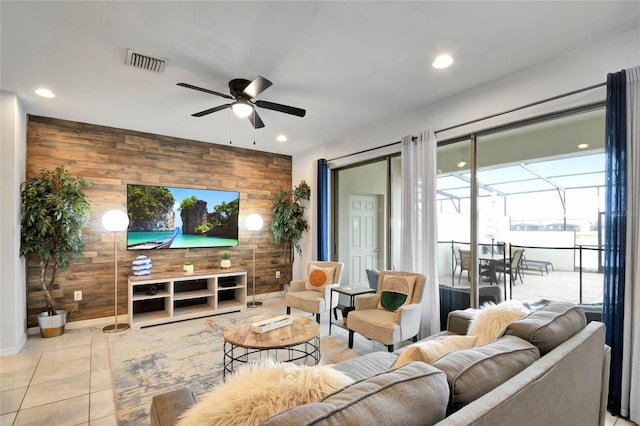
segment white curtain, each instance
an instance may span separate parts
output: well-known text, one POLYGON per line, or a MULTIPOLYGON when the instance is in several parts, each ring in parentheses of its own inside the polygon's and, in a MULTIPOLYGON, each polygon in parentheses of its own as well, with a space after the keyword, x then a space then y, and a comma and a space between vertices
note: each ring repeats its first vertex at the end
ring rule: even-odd
POLYGON ((621 414, 637 424, 640 424, 640 274, 640 124, 640 65, 626 70, 627 118, 627 222, 625 276, 625 294, 623 340, 625 343, 623 347, 622 372, 621 414))
POLYGON ((429 279, 423 295, 423 309, 419 337, 424 337, 440 331, 439 308, 439 295, 437 261, 437 229, 436 206, 436 140, 433 130, 422 132, 415 140, 410 136, 402 138, 401 160, 402 168, 401 253, 401 270, 422 273, 429 279))

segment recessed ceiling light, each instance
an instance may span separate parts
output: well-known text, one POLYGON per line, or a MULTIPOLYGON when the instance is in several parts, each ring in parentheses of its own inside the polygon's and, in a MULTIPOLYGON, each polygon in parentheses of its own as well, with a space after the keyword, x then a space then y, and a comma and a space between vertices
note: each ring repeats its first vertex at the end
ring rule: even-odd
POLYGON ((582 144, 578 144, 577 147, 579 149, 585 149, 589 147, 589 144, 585 143, 580 143, 582 144))
POLYGON ((282 134, 278 134, 280 135, 277 135, 276 140, 279 142, 286 142, 288 140, 286 135, 282 134))
POLYGON ((50 90, 45 88, 40 88, 36 90, 35 89, 35 93, 40 96, 42 97, 49 98, 53 98, 55 97, 54 93, 50 90))
POLYGON ((457 167, 460 168, 464 167, 467 163, 464 161, 460 161, 457 163, 457 167))
POLYGON ((441 69, 449 67, 453 62, 453 58, 449 55, 447 54, 443 54, 441 55, 440 55, 433 61, 432 66, 437 69, 441 69))

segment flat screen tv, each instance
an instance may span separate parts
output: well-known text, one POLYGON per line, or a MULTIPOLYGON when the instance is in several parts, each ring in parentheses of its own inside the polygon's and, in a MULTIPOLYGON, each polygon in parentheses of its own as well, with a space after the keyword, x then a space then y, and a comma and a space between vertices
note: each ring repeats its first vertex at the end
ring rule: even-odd
POLYGON ((155 186, 127 184, 127 208, 129 219, 127 234, 127 246, 129 250, 141 250, 167 248, 190 248, 238 246, 239 192, 218 190, 209 190, 162 186, 155 186))

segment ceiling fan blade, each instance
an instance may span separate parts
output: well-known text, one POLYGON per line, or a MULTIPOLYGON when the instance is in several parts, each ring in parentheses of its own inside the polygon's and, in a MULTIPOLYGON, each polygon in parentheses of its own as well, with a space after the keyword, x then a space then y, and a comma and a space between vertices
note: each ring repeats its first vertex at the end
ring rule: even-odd
POLYGON ((273 83, 267 79, 261 76, 257 76, 242 92, 247 95, 251 98, 255 98, 259 94, 271 86, 273 83))
POLYGON ((232 96, 207 89, 202 88, 186 83, 177 83, 177 85, 183 87, 203 92, 215 95, 220 96, 227 99, 234 99, 232 96))
POLYGON ((294 107, 261 100, 256 100, 255 105, 259 107, 277 111, 280 112, 298 116, 300 117, 304 117, 306 113, 306 110, 294 107))
POLYGON ((263 122, 254 107, 254 111, 250 116, 249 114, 248 118, 255 129, 266 127, 265 126, 263 122))
POLYGON ((227 104, 219 106, 192 114, 193 117, 200 117, 231 107, 231 104, 227 104))

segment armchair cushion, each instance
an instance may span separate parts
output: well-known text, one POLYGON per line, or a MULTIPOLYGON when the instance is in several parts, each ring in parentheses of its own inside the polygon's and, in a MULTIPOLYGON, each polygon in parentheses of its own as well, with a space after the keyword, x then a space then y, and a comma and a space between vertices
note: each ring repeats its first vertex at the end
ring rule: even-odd
POLYGON ((309 271, 308 276, 305 283, 305 290, 313 290, 322 292, 324 290, 324 286, 335 283, 335 275, 336 267, 321 267, 311 264, 309 267, 309 271))
POLYGON ((415 283, 415 276, 386 275, 381 283, 380 300, 378 307, 377 308, 395 312, 403 305, 411 303, 413 291, 415 283))

